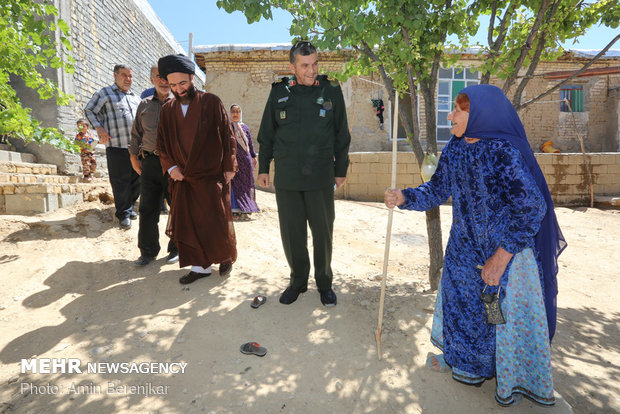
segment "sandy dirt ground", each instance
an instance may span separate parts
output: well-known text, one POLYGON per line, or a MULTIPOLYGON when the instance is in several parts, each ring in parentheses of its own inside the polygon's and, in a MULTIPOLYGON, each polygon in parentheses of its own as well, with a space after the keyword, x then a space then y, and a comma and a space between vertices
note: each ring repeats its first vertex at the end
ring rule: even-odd
MULTIPOLYGON (((280 305, 277 298, 288 282, 288 270, 281 247, 274 194, 257 192, 261 212, 250 221, 236 223, 239 258, 230 277, 222 279, 215 270, 212 276, 183 288, 177 280, 189 270, 165 264, 165 253, 144 269, 132 265, 137 256, 137 221, 129 231, 121 230, 113 219, 113 207, 93 201, 39 216, 0 216, 0 413, 459 413, 506 412, 493 401, 494 379, 479 388, 468 387, 424 367, 427 353, 435 350, 429 340, 435 294, 427 293, 428 256, 424 213, 395 211, 384 318, 383 360, 377 358, 375 338, 383 254, 388 210, 381 204, 337 200, 333 265, 338 306, 324 309, 313 286, 291 306, 280 305), (82 373, 21 373, 21 360, 33 358, 78 359, 82 373), (88 366, 113 367, 98 363, 127 363, 128 369, 142 363, 184 364, 183 372, 167 373, 87 371, 88 366), (253 340, 269 349, 265 357, 241 354, 239 346, 253 340), (252 297, 264 293, 268 302, 256 310, 250 307, 252 297)), ((560 259, 557 335, 552 347, 554 378, 558 402, 554 408, 543 408, 526 400, 510 411, 521 413, 596 413, 620 411, 620 297, 618 290, 620 211, 579 208, 556 210, 569 246, 560 259)), ((451 220, 451 206, 440 208, 445 245, 451 220)), ((160 221, 162 246, 167 241, 163 231, 167 217, 160 221)))

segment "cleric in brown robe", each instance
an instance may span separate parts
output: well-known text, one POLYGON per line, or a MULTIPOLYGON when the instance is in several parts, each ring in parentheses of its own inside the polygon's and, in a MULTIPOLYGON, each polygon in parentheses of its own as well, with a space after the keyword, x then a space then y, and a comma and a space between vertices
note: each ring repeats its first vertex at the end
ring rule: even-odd
POLYGON ((180 267, 192 266, 190 273, 180 278, 180 283, 187 284, 211 274, 211 264, 220 263, 219 274, 226 277, 232 270, 232 264, 236 259, 236 241, 230 203, 230 182, 237 168, 235 152, 236 144, 225 108, 217 96, 197 90, 193 83, 195 63, 184 55, 168 55, 158 61, 159 74, 167 79, 175 98, 167 102, 162 108, 157 134, 157 148, 164 173, 168 174, 170 195, 172 200, 166 233, 178 247, 180 267))

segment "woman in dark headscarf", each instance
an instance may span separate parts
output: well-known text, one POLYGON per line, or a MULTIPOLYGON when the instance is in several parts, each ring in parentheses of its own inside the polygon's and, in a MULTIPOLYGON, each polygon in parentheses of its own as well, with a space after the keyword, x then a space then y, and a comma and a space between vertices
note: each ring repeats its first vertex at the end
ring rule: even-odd
POLYGON ((389 207, 423 211, 439 205, 452 196, 453 222, 445 255, 443 272, 436 302, 431 341, 443 351, 443 355, 428 355, 427 366, 434 371, 452 370, 454 380, 475 386, 494 376, 498 379, 495 398, 500 405, 513 405, 523 395, 541 404, 554 405, 549 343, 555 331, 557 284, 557 258, 566 245, 555 216, 553 205, 544 177, 529 146, 522 124, 513 106, 501 90, 493 85, 476 85, 463 89, 456 99, 455 108, 448 118, 452 123, 452 138, 443 150, 435 173, 430 181, 414 189, 385 191, 385 204, 389 207), (484 289, 488 300, 498 295, 505 324, 490 323, 481 297, 484 289))
POLYGON ((242 112, 241 108, 237 103, 230 106, 230 116, 234 134, 237 144, 236 156, 239 170, 231 182, 232 186, 231 201, 232 211, 235 219, 248 220, 250 214, 259 211, 255 198, 254 168, 257 166, 257 155, 254 151, 252 140, 248 126, 242 122, 242 112))

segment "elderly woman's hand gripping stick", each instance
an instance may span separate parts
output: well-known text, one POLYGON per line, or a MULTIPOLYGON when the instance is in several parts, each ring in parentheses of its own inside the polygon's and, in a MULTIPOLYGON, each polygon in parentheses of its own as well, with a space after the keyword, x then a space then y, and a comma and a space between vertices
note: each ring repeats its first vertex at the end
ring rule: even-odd
POLYGON ((393 208, 400 205, 404 204, 405 200, 404 196, 401 190, 391 188, 387 188, 385 192, 384 197, 384 201, 385 205, 389 208, 393 208))

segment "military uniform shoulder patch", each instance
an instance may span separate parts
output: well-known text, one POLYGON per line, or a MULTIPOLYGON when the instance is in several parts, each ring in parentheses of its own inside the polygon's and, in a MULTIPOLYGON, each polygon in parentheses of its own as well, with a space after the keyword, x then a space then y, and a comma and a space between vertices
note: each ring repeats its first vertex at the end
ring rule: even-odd
POLYGON ((272 83, 272 87, 274 87, 281 84, 288 84, 289 80, 289 78, 288 77, 284 77, 272 83))
POLYGON ((331 78, 327 75, 321 75, 317 78, 324 84, 329 84, 332 86, 339 86, 340 84, 338 80, 334 78, 331 78))

